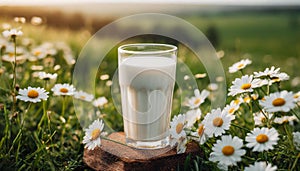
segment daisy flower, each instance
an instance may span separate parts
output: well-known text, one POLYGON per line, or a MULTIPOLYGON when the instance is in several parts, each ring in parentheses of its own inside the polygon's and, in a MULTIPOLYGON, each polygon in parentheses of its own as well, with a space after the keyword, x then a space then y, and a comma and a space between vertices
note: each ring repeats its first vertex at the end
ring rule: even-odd
POLYGON ((243 146, 243 140, 235 136, 233 139, 231 135, 221 136, 221 140, 217 140, 216 144, 212 147, 213 152, 210 155, 209 160, 215 162, 219 162, 219 164, 223 165, 223 164, 228 166, 233 165, 237 165, 237 162, 241 161, 241 156, 245 155, 246 151, 246 150, 240 148, 243 146))
POLYGON ((39 17, 35 16, 31 18, 31 24, 34 25, 38 25, 42 24, 43 21, 41 17, 39 17))
POLYGON ((108 100, 104 97, 100 97, 98 98, 93 101, 93 105, 96 107, 103 107, 106 103, 107 105, 108 100))
POLYGON ((267 122, 267 120, 266 115, 268 118, 272 118, 273 114, 270 114, 264 111, 264 113, 260 111, 261 112, 254 113, 254 119, 255 125, 262 126, 267 122))
POLYGON ((100 147, 101 143, 101 135, 105 134, 106 133, 102 132, 104 127, 104 124, 102 120, 97 119, 86 129, 85 130, 85 135, 83 139, 83 143, 86 144, 85 147, 86 148, 90 150, 94 150, 95 147, 100 147))
POLYGON ((54 55, 57 53, 57 49, 56 51, 55 46, 53 43, 48 42, 44 42, 44 43, 39 46, 39 47, 45 51, 47 55, 53 56, 54 55))
POLYGON ((9 54, 5 54, 2 56, 2 60, 6 62, 14 62, 19 63, 17 64, 24 63, 26 61, 26 57, 23 55, 17 55, 15 59, 15 57, 13 53, 7 53, 9 54))
POLYGON ((298 92, 293 95, 295 103, 296 102, 300 102, 300 91, 298 92))
POLYGON ((289 80, 289 75, 283 72, 282 73, 274 74, 271 76, 271 81, 268 83, 271 85, 273 83, 284 81, 289 80))
POLYGON ((207 136, 204 132, 204 124, 200 123, 198 126, 197 130, 195 132, 191 132, 191 134, 193 137, 192 139, 198 142, 199 142, 200 145, 204 144, 206 142, 207 138, 207 136))
POLYGON ((274 148, 273 145, 276 145, 278 140, 279 140, 279 135, 275 128, 270 128, 272 129, 266 128, 253 128, 255 129, 250 132, 252 133, 247 133, 247 135, 245 139, 248 143, 245 145, 249 148, 253 148, 253 151, 257 151, 260 152, 264 151, 271 150, 274 148))
POLYGON ((258 79, 253 79, 253 75, 245 75, 240 78, 236 78, 232 83, 233 85, 230 87, 228 95, 232 96, 236 96, 235 95, 247 92, 253 92, 253 88, 255 88, 259 87, 259 84, 260 80, 258 79))
POLYGON ((186 146, 187 142, 188 142, 186 137, 182 137, 176 142, 178 143, 176 148, 177 154, 181 154, 185 152, 186 150, 186 146))
POLYGON ((238 104, 234 103, 229 103, 231 104, 226 105, 223 110, 225 112, 231 115, 232 115, 238 110, 240 106, 238 104))
POLYGON ((295 146, 297 150, 300 150, 300 132, 293 132, 293 141, 295 146))
POLYGON ((213 137, 214 134, 215 136, 216 137, 221 135, 226 132, 224 131, 229 129, 231 122, 235 117, 234 115, 230 115, 218 108, 219 109, 214 109, 209 113, 206 115, 203 121, 204 126, 205 128, 204 132, 210 137, 213 137))
POLYGON ((38 59, 42 59, 46 57, 47 56, 47 52, 46 49, 45 49, 41 47, 35 47, 37 48, 33 48, 31 51, 32 56, 38 59))
POLYGON ((293 121, 296 121, 297 119, 297 117, 293 115, 294 116, 286 116, 280 117, 276 117, 273 122, 278 124, 289 123, 291 124, 289 125, 293 125, 293 121))
POLYGON ((208 90, 212 91, 216 91, 218 88, 218 84, 214 83, 210 83, 207 87, 208 90))
POLYGON ((53 80, 57 78, 57 74, 55 72, 54 74, 43 72, 38 72, 38 77, 43 80, 53 80))
POLYGON ((14 28, 12 29, 3 31, 2 34, 4 37, 9 37, 14 38, 12 37, 22 36, 23 34, 24 33, 20 30, 14 28))
POLYGON ((267 112, 277 112, 281 111, 283 112, 287 112, 294 108, 295 106, 295 104, 293 94, 292 92, 287 92, 285 89, 284 91, 278 92, 273 93, 268 96, 265 97, 264 100, 260 100, 259 103, 267 112))
POLYGON ((243 69, 248 65, 252 63, 252 61, 248 59, 242 59, 242 60, 236 63, 235 63, 230 67, 229 68, 229 73, 233 73, 243 69))
POLYGON ((195 78, 199 78, 197 79, 201 78, 204 78, 208 75, 205 73, 197 73, 199 74, 195 74, 195 78))
POLYGON ((247 95, 243 97, 243 102, 246 103, 250 103, 252 98, 253 97, 247 95))
POLYGON ((269 81, 266 79, 258 79, 257 83, 257 87, 261 87, 265 85, 269 85, 269 81))
POLYGON ((55 84, 53 88, 51 90, 55 96, 70 96, 74 95, 75 91, 75 90, 74 86, 66 83, 62 84, 55 84))
POLYGON ((239 105, 243 103, 243 98, 241 97, 239 97, 235 99, 230 102, 230 105, 239 105))
POLYGON ((193 126, 196 121, 200 119, 201 115, 202 114, 200 109, 198 108, 199 109, 189 110, 186 114, 187 127, 189 127, 193 126))
MULTIPOLYGON (((184 129, 186 126, 186 116, 183 114, 179 114, 178 116, 174 116, 174 118, 173 118, 171 123, 169 124, 171 125, 170 132, 171 138, 175 139, 177 141, 182 137, 186 137, 186 133, 185 133, 184 129)), ((174 144, 173 142, 172 144, 174 144)))
POLYGON ((37 87, 30 87, 30 86, 26 89, 20 89, 19 91, 19 95, 15 97, 18 99, 27 102, 32 102, 34 103, 41 102, 41 100, 47 100, 48 96, 48 92, 43 88, 37 87))
POLYGON ((277 170, 277 166, 272 167, 272 165, 270 164, 267 165, 267 163, 263 161, 259 162, 255 162, 254 165, 250 165, 249 167, 245 167, 245 170, 243 171, 275 171, 277 170))
POLYGON ((91 94, 84 92, 80 90, 80 91, 75 92, 74 94, 74 98, 82 100, 89 102, 91 102, 93 100, 94 96, 91 94))
POLYGON ((20 47, 17 47, 16 50, 16 54, 15 53, 15 48, 13 44, 7 44, 6 48, 5 49, 4 53, 2 57, 2 60, 8 62, 15 62, 15 60, 16 60, 17 64, 18 63, 22 63, 25 62, 27 58, 26 57, 24 54, 25 51, 24 48, 20 47), (16 59, 15 59, 15 54, 16 56, 16 58, 16 59))
POLYGON ((195 88, 194 93, 195 96, 188 100, 188 106, 192 109, 194 109, 200 106, 200 104, 202 104, 208 96, 209 95, 209 91, 208 91, 204 89, 200 94, 200 92, 197 88, 196 90, 195 88))
POLYGON ((108 74, 104 74, 100 76, 100 80, 104 80, 102 81, 107 80, 109 79, 109 75, 108 74))
POLYGON ((270 68, 266 68, 264 71, 254 72, 254 77, 257 78, 266 78, 264 77, 270 78, 274 75, 279 73, 280 68, 276 68, 273 66, 270 68))

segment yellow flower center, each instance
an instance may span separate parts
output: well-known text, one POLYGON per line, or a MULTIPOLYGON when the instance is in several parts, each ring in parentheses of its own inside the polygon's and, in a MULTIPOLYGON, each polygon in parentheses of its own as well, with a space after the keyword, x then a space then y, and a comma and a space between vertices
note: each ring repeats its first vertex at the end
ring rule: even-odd
POLYGON ((278 77, 277 77, 270 78, 273 80, 271 81, 278 82, 280 81, 280 78, 278 77))
POLYGON ((34 54, 36 56, 40 55, 41 53, 41 51, 35 51, 34 54))
POLYGON ((183 126, 185 126, 181 123, 178 123, 176 127, 176 132, 177 134, 181 133, 182 129, 183 131, 183 126))
POLYGON ((213 125, 217 127, 221 127, 223 123, 223 119, 220 117, 216 117, 213 121, 213 125))
POLYGON ((61 87, 60 92, 65 93, 69 92, 68 91, 68 89, 66 88, 62 88, 61 87))
POLYGON ((252 99, 248 96, 243 99, 245 103, 249 103, 251 100, 252 99))
POLYGON ((80 96, 81 99, 85 99, 86 97, 82 95, 83 96, 80 96))
POLYGON ((94 140, 98 138, 101 132, 100 129, 96 128, 98 129, 94 129, 91 134, 92 135, 91 140, 94 140))
POLYGON ((40 95, 39 94, 36 90, 29 90, 27 94, 28 97, 31 98, 36 98, 40 95))
POLYGON ((256 137, 256 141, 259 143, 264 143, 268 141, 268 136, 264 134, 260 134, 256 137))
POLYGON ((200 98, 196 98, 194 102, 195 105, 199 103, 200 103, 201 99, 200 98))
POLYGON ((251 88, 251 84, 250 83, 246 83, 242 85, 241 88, 241 89, 246 90, 250 88, 251 88))
POLYGON ((238 65, 237 68, 240 69, 244 67, 244 63, 243 65, 242 63, 238 65))
POLYGON ((10 58, 14 57, 14 53, 9 53, 8 55, 10 58))
POLYGON ((258 99, 258 95, 257 95, 253 94, 255 95, 251 95, 251 97, 253 100, 257 100, 258 99))
POLYGON ((236 109, 233 108, 229 109, 228 113, 229 111, 229 114, 232 114, 236 111, 234 110, 236 109))
POLYGON ((238 99, 234 100, 234 104, 236 104, 236 105, 240 103, 240 101, 241 100, 238 99))
POLYGON ((199 136, 202 136, 204 132, 204 125, 202 124, 198 127, 198 131, 197 131, 199 136))
POLYGON ((233 149, 235 148, 229 145, 228 146, 224 146, 222 150, 222 152, 225 156, 229 156, 233 154, 235 150, 233 149))
POLYGON ((268 120, 264 117, 262 117, 261 120, 262 123, 266 123, 267 121, 268 120))
POLYGON ((300 94, 295 94, 293 97, 296 99, 300 97, 300 94))
POLYGON ((275 106, 282 106, 287 102, 282 98, 277 98, 273 100, 272 105, 275 106))

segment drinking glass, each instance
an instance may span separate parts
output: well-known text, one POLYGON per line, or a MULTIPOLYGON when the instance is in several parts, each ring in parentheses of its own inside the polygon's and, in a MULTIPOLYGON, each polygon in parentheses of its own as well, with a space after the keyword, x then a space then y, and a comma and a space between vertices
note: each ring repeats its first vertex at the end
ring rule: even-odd
POLYGON ((126 143, 133 147, 143 149, 154 149, 163 148, 169 145, 169 130, 173 93, 175 81, 177 57, 177 47, 172 45, 166 44, 144 43, 140 43, 138 44, 128 44, 120 46, 118 49, 119 81, 121 92, 121 102, 125 136, 126 136, 126 143))

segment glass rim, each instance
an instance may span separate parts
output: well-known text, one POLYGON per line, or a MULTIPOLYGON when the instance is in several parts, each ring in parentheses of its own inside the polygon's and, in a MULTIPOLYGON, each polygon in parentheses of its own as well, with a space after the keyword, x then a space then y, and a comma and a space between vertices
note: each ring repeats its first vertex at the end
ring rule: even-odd
POLYGON ((139 54, 157 54, 168 53, 176 51, 178 48, 175 46, 170 44, 156 43, 133 43, 131 44, 125 44, 118 47, 118 52, 121 53, 139 54), (147 51, 129 50, 124 49, 124 48, 133 47, 137 47, 140 46, 155 46, 166 47, 170 49, 161 50, 151 51, 147 51))

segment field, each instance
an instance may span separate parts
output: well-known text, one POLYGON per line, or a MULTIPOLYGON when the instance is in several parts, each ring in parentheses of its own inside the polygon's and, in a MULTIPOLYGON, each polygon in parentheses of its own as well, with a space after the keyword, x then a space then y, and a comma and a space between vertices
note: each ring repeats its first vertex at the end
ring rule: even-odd
MULTIPOLYGON (((28 22, 24 24, 13 22, 8 16, 0 19, 0 24, 7 23, 15 27, 21 26, 23 35, 15 38, 11 43, 23 48, 26 52, 20 52, 21 56, 33 54, 32 49, 46 42, 50 42, 51 46, 56 52, 39 59, 17 63, 1 60, 0 65, 1 72, 0 77, 0 129, 5 131, 0 131, 0 170, 90 170, 82 161, 84 146, 83 142, 84 132, 74 111, 73 98, 69 96, 55 96, 51 88, 58 83, 65 83, 72 84, 72 76, 75 64, 71 62, 76 59, 84 46, 97 28, 82 28, 78 29, 53 27, 45 23, 35 26, 28 22), (28 87, 44 87, 49 93, 49 98, 39 103, 24 102, 20 99, 16 100, 17 92, 28 87), (57 79, 46 81, 38 78, 33 74, 39 71, 31 68, 35 66, 43 66, 42 72, 57 73, 57 79), (24 45, 25 38, 30 38, 30 44, 24 45)), ((279 89, 296 92, 300 91, 300 75, 299 71, 300 51, 300 9, 251 10, 246 11, 230 10, 211 13, 175 13, 175 15, 191 23, 204 33, 214 46, 217 52, 222 54, 220 59, 226 74, 225 81, 229 89, 232 81, 241 76, 240 73, 229 73, 228 68, 241 59, 249 59, 253 62, 242 71, 249 74, 255 71, 262 71, 266 68, 273 66, 281 68, 280 72, 286 72, 290 77, 289 81, 282 82, 279 89)), ((97 107, 91 107, 90 111, 85 111, 87 116, 101 118, 109 128, 105 131, 123 131, 122 116, 118 114, 112 101, 111 90, 112 79, 117 66, 116 44, 107 55, 99 68, 94 97, 104 97, 108 98, 108 103, 97 107)), ((284 149, 292 143, 290 138, 293 132, 299 131, 299 124, 296 120, 293 126, 287 124, 283 126, 275 125, 278 130, 287 134, 287 138, 283 136, 282 143, 274 153, 269 151, 263 154, 259 154, 247 151, 248 157, 243 158, 243 163, 252 164, 255 158, 271 162, 276 161, 279 169, 286 170, 299 170, 299 152, 294 148, 284 149), (287 150, 281 154, 280 150, 287 150), (290 152, 291 158, 287 157, 290 152)), ((193 75, 206 72, 202 63, 183 45, 175 41, 180 48, 179 57, 189 68, 193 75)), ((230 130, 232 134, 241 137, 245 136, 254 126, 247 124, 249 120, 239 118, 240 124, 230 130), (239 133, 238 126, 247 128, 239 133)), ((189 168, 194 170, 198 167, 209 168, 216 168, 216 164, 208 162, 209 154, 206 154, 202 162, 197 159, 198 164, 190 163, 189 168)), ((138 37, 120 43, 136 41, 144 41, 172 42, 175 40, 153 36, 138 37)), ((176 115, 180 110, 181 101, 177 99, 182 93, 176 89, 172 115, 176 115)), ((196 79, 200 90, 207 89, 209 84, 209 77, 196 79)), ((248 116, 252 112, 258 109, 249 105, 244 105, 240 112, 248 116)), ((202 113, 209 113, 211 109, 207 100, 201 107, 202 113)), ((4 44, 0 44, 2 60, 7 53, 4 44)), ((243 169, 246 165, 239 164, 230 168, 237 171, 243 169)), ((91 101, 87 101, 79 98, 81 105, 91 105, 91 101)), ((212 152, 207 148, 213 146, 208 144, 203 146, 206 152, 212 152)), ((215 143, 217 139, 212 139, 208 143, 215 143)), ((228 97, 227 101, 229 104, 233 97, 228 97)), ((272 86, 269 90, 276 90, 272 86)), ((1 32, 6 29, 0 28, 1 32)), ((298 108, 294 111, 299 112, 298 108)))

